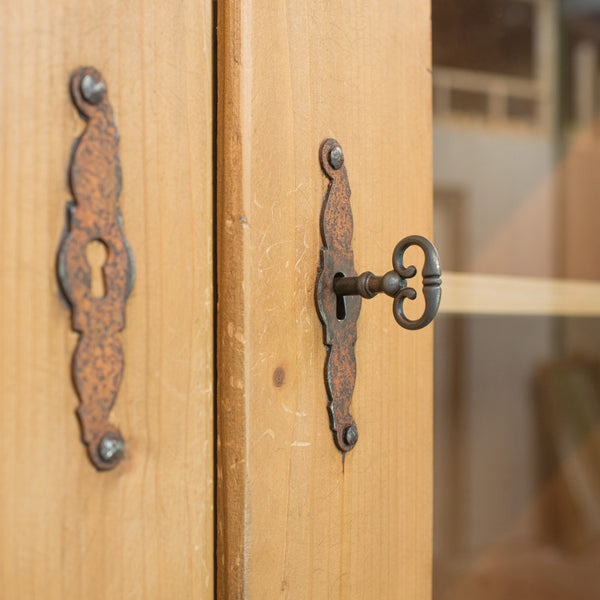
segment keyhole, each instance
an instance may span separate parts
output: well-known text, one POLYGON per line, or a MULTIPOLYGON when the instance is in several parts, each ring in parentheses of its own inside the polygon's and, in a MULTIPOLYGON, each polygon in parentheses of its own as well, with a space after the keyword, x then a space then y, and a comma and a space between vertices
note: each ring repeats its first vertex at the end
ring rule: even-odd
MULTIPOLYGON (((338 320, 343 320, 346 318, 346 314, 345 297, 340 294, 336 294, 336 315, 338 320)), ((339 272, 334 275, 334 280, 345 276, 343 273, 339 272)))
POLYGON ((86 248, 86 257, 91 270, 91 292, 94 297, 99 298, 103 298, 106 294, 106 283, 103 268, 108 258, 108 249, 105 243, 97 239, 89 242, 86 248))

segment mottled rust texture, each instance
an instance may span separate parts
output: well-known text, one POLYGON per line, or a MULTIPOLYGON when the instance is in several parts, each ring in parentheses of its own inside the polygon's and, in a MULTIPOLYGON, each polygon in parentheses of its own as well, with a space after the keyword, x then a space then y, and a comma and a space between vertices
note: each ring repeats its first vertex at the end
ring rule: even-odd
POLYGON ((356 324, 360 312, 362 299, 358 296, 345 297, 345 319, 337 319, 337 298, 333 288, 334 277, 339 273, 345 276, 356 276, 352 249, 353 221, 350 203, 350 189, 346 169, 343 163, 337 170, 331 165, 330 156, 332 149, 341 147, 335 139, 326 139, 320 147, 320 158, 322 169, 331 181, 323 202, 321 224, 322 245, 316 287, 316 301, 318 312, 324 328, 324 342, 328 348, 325 369, 325 379, 328 397, 330 424, 336 446, 343 452, 351 450, 356 445, 356 439, 347 444, 345 432, 351 427, 356 425, 350 413, 350 406, 355 383, 356 367, 354 348, 357 336, 356 324))
POLYGON ((82 135, 76 142, 70 165, 70 184, 74 200, 68 206, 66 233, 59 249, 58 272, 62 288, 72 307, 72 327, 81 334, 73 358, 73 378, 80 400, 80 405, 77 411, 90 458, 98 470, 106 470, 115 466, 120 456, 109 462, 103 461, 98 452, 98 446, 103 437, 110 433, 122 439, 119 429, 108 421, 121 381, 124 363, 120 333, 125 325, 125 303, 134 281, 134 264, 130 249, 122 231, 122 221, 118 201, 121 188, 121 168, 118 153, 118 132, 102 75, 95 68, 87 67, 76 70, 72 75, 70 84, 73 101, 87 125, 82 135), (108 254, 103 270, 106 294, 99 298, 91 294, 91 270, 86 257, 87 244, 97 239, 105 244, 108 254), (81 81, 88 74, 104 85, 104 92, 95 104, 88 101, 82 96, 81 81))

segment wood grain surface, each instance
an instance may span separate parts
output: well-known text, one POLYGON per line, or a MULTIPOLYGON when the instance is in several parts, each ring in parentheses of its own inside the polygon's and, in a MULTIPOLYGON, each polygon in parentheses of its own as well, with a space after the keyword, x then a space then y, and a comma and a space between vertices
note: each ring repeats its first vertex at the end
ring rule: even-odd
POLYGON ((0 5, 0 453, 0 597, 9 600, 49 600, 209 598, 213 595, 213 553, 212 182, 212 3, 208 0, 194 2, 156 1, 7 0, 0 5), (71 380, 71 359, 78 335, 71 330, 70 312, 60 296, 55 273, 55 256, 65 219, 65 204, 70 198, 66 175, 71 146, 84 127, 68 95, 69 73, 81 65, 95 65, 105 76, 121 137, 119 150, 123 171, 122 207, 125 233, 133 248, 137 269, 136 283, 126 309, 124 378, 111 418, 126 438, 126 457, 114 471, 99 474, 88 461, 75 412, 79 402, 71 380))
POLYGON ((432 235, 430 3, 417 0, 332 1, 228 0, 218 4, 218 293, 218 511, 217 586, 219 598, 289 599, 425 599, 431 596, 432 460, 432 328, 414 332, 399 329, 393 318, 390 299, 380 297, 363 303, 356 348, 358 371, 352 408, 360 439, 344 461, 330 438, 323 373, 325 347, 313 297, 319 250, 319 213, 328 182, 319 167, 318 148, 323 139, 334 136, 343 146, 352 192, 356 270, 388 271, 394 246, 406 234, 432 235))
POLYGON ((461 272, 445 272, 444 277, 444 300, 439 312, 452 314, 525 315, 581 317, 600 316, 600 283, 595 281, 570 279, 525 277, 467 273, 461 272))

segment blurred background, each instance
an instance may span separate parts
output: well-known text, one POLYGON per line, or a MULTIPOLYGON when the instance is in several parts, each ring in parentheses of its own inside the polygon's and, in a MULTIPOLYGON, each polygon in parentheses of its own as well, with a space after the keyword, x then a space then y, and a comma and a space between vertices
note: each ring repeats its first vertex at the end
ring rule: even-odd
POLYGON ((434 185, 435 240, 444 268, 444 296, 435 327, 435 451, 434 600, 505 599, 518 600, 591 599, 600 597, 600 121, 600 0, 432 0, 433 45, 434 185))

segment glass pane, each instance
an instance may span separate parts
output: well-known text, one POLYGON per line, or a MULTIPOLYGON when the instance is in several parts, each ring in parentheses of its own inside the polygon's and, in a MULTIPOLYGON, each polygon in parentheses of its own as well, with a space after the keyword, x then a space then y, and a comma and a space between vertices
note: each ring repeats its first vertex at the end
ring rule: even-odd
POLYGON ((434 599, 439 600, 538 600, 594 599, 600 595, 600 346, 600 319, 573 318, 441 315, 436 321, 435 368, 435 458, 434 599))
MULTIPOLYGON (((469 291, 469 281, 478 282, 477 312, 486 313, 485 287, 492 280, 511 286, 513 303, 506 311, 495 308, 490 314, 475 314, 453 302, 453 312, 438 315, 435 326, 434 600, 546 600, 600 599, 600 306, 592 311, 595 316, 564 316, 579 313, 577 297, 569 298, 575 308, 552 312, 552 282, 561 281, 560 293, 585 287, 568 287, 580 280, 600 288, 600 0, 432 0, 434 93, 434 231, 444 270, 459 274, 463 295, 469 291), (520 313, 519 276, 543 286, 546 312, 520 313)), ((529 311, 538 298, 528 298, 529 311)))
POLYGON ((600 200, 600 128, 596 117, 600 101, 600 0, 550 0, 433 0, 434 185, 436 229, 446 269, 489 274, 597 279, 600 268, 600 200))

